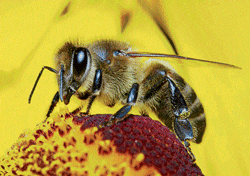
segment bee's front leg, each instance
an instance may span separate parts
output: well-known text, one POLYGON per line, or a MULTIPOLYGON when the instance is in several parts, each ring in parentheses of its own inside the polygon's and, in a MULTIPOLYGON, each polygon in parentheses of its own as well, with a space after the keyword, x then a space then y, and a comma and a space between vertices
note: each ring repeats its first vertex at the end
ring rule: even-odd
POLYGON ((135 83, 134 83, 131 88, 127 99, 127 105, 124 106, 119 110, 112 116, 110 117, 109 121, 105 122, 102 125, 101 123, 101 127, 108 126, 110 126, 125 119, 126 117, 126 116, 131 109, 132 107, 136 102, 138 94, 139 86, 139 84, 135 83))
MULTIPOLYGON (((78 99, 83 100, 84 100, 88 99, 91 95, 91 92, 90 94, 89 90, 84 91, 86 92, 78 92, 77 90, 75 94, 78 99)), ((72 110, 72 114, 76 115, 77 114, 82 110, 83 107, 82 103, 80 106, 73 111, 72 110)))
POLYGON ((56 94, 54 96, 49 109, 47 113, 46 118, 43 122, 47 122, 45 121, 49 118, 47 117, 50 117, 50 115, 53 111, 55 107, 59 101, 59 92, 56 92, 56 94))
POLYGON ((89 114, 90 109, 97 95, 99 95, 102 83, 102 73, 101 69, 97 69, 95 73, 95 75, 92 88, 92 95, 90 97, 86 112, 85 113, 85 114, 89 114))
POLYGON ((174 131, 178 137, 181 141, 184 141, 185 146, 189 153, 192 158, 193 161, 195 161, 195 157, 192 152, 190 146, 189 142, 186 140, 192 140, 193 138, 193 129, 191 124, 189 120, 188 119, 189 114, 187 105, 183 96, 180 90, 179 89, 171 79, 172 78, 167 77, 167 80, 169 84, 169 88, 171 99, 172 108, 174 113, 175 118, 173 126, 174 131))
MULTIPOLYGON (((89 97, 89 100, 86 112, 82 113, 86 115, 90 113, 89 112, 94 101, 96 97, 97 96, 99 95, 102 83, 102 73, 101 69, 97 69, 95 73, 95 76, 93 82, 91 93, 89 95, 88 90, 85 95, 81 98, 80 96, 80 99, 87 98, 89 97)), ((82 106, 80 106, 80 107, 76 109, 76 110, 72 112, 74 113, 78 113, 82 108, 82 106)))

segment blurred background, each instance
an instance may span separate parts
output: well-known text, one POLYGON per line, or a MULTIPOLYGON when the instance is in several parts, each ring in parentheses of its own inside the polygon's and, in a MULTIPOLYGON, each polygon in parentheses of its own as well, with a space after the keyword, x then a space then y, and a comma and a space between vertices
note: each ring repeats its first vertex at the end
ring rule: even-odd
MULTIPOLYGON (((190 144, 197 159, 197 163, 205 175, 248 175, 250 171, 249 165, 250 161, 250 141, 249 98, 250 86, 249 82, 250 52, 250 24, 249 20, 250 14, 250 1, 173 1, 133 0, 127 1, 95 0, 25 1, 13 1, 1 0, 0 5, 0 18, 1 24, 0 31, 0 155, 3 155, 25 129, 32 129, 44 119, 52 99, 58 88, 54 74, 45 70, 35 92, 31 104, 28 104, 28 98, 38 74, 43 66, 54 67, 54 56, 58 49, 67 41, 83 43, 90 43, 97 40, 110 39, 128 42, 136 51, 166 53, 232 64, 241 67, 242 69, 234 69, 210 64, 166 59, 161 59, 169 62, 174 68, 195 90, 205 109, 207 120, 207 127, 202 144, 190 144)), ((90 113, 114 113, 120 106, 118 105, 114 108, 108 108, 97 102, 90 113)), ((67 107, 71 111, 81 102, 74 97, 67 107)), ((65 108, 64 104, 59 104, 54 113, 58 112, 60 108, 65 108)), ((135 109, 132 113, 138 113, 135 109)))

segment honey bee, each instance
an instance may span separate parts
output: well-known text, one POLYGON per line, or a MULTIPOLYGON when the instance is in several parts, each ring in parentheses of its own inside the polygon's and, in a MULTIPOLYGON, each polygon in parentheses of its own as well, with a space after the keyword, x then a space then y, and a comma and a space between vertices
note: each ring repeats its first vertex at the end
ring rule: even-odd
MULTIPOLYGON (((118 111, 106 122, 99 126, 108 126, 121 121, 125 119, 133 106, 138 106, 142 115, 146 115, 149 110, 154 112, 165 125, 176 134, 180 141, 184 142, 185 146, 193 160, 196 160, 189 146, 189 141, 200 143, 206 128, 206 120, 203 106, 193 89, 186 83, 184 79, 180 76, 165 62, 160 61, 156 59, 150 59, 144 64, 134 57, 169 57, 173 58, 195 60, 236 67, 232 65, 227 64, 172 55, 148 53, 140 53, 132 52, 132 48, 127 43, 123 42, 107 40, 101 40, 88 45, 79 45, 68 42, 59 50, 55 57, 56 69, 50 67, 44 66, 39 74, 29 97, 29 103, 38 82, 45 68, 57 74, 57 80, 59 87, 59 91, 57 91, 53 99, 47 114, 47 119, 54 108, 59 101, 59 99, 67 105, 73 95, 82 100, 90 99, 85 113, 88 114, 94 101, 97 98, 109 107, 113 107, 116 103, 121 102, 124 106, 118 111)), ((73 112, 79 112, 83 106, 81 106, 73 112)))

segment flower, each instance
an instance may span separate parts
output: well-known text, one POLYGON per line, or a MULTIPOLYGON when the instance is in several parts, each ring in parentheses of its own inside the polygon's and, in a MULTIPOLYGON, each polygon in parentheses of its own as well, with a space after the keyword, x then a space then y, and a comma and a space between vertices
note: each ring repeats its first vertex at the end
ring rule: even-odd
POLYGON ((73 116, 70 112, 64 115, 58 115, 44 123, 40 123, 34 130, 21 134, 18 140, 0 161, 0 173, 4 174, 23 175, 113 175, 202 175, 201 171, 197 165, 193 163, 189 155, 183 145, 170 130, 159 122, 146 117, 129 115, 126 120, 108 127, 100 127, 101 124, 112 116, 109 115, 73 116))
MULTIPOLYGON (((15 142, 18 135, 25 129, 32 127, 44 119, 53 96, 58 89, 55 76, 51 73, 44 72, 35 93, 31 104, 27 103, 29 94, 40 70, 44 65, 54 67, 54 55, 65 41, 78 39, 84 43, 89 43, 95 40, 106 39, 121 40, 129 43, 139 51, 175 54, 167 38, 164 34, 168 34, 172 39, 177 49, 179 55, 233 64, 242 68, 242 70, 233 69, 201 63, 185 61, 167 60, 175 69, 192 87, 196 92, 204 107, 207 121, 207 126, 203 141, 199 145, 191 144, 192 150, 202 171, 206 175, 247 175, 250 171, 250 158, 249 115, 250 111, 249 104, 249 94, 250 90, 249 81, 250 73, 249 69, 250 61, 250 37, 249 33, 250 25, 249 17, 250 13, 249 9, 250 1, 219 1, 215 0, 207 1, 132 0, 128 1, 106 0, 108 1, 97 0, 27 1, 7 1, 1 0, 0 22, 1 20, 0 54, 0 155, 15 142), (125 29, 121 34, 121 17, 130 17, 125 29)), ((98 102, 94 102, 91 114, 102 113, 114 114, 120 107, 109 108, 98 102)), ((81 103, 74 97, 69 105, 69 109, 74 110, 81 103)), ((133 110, 132 114, 139 114, 133 110)))

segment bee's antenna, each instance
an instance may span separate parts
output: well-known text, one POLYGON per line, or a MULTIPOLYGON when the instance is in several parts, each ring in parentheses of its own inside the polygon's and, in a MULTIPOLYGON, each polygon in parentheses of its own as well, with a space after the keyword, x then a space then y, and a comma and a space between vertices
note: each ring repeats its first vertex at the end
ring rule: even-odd
POLYGON ((129 57, 160 57, 173 58, 189 60, 204 62, 215 64, 223 65, 226 66, 234 68, 240 69, 242 68, 231 64, 229 64, 220 62, 212 61, 205 60, 192 58, 186 57, 175 55, 164 54, 156 53, 141 53, 133 52, 130 52, 126 53, 122 53, 129 57))
POLYGON ((65 66, 61 65, 60 78, 60 91, 59 89, 60 100, 63 101, 63 79, 64 71, 64 67, 65 66))
POLYGON ((31 101, 31 99, 35 89, 42 74, 44 69, 46 69, 55 73, 57 73, 57 70, 54 69, 50 67, 46 66, 44 66, 40 72, 37 78, 32 90, 29 97, 28 102, 29 104, 31 101))

